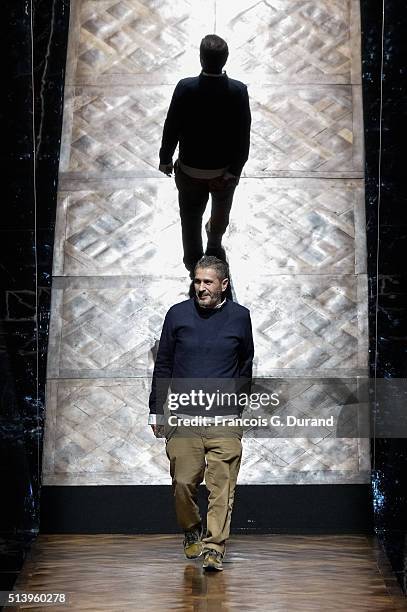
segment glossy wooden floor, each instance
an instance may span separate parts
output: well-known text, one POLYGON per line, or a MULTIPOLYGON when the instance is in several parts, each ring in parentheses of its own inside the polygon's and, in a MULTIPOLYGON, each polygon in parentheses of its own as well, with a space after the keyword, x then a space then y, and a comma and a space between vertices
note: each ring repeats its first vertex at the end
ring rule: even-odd
POLYGON ((200 560, 188 561, 182 557, 181 536, 94 535, 54 536, 40 535, 25 563, 15 588, 27 591, 66 592, 71 603, 65 606, 21 606, 16 609, 53 610, 101 610, 154 612, 181 611, 217 612, 236 611, 284 612, 341 610, 345 612, 407 610, 406 601, 400 594, 393 580, 381 568, 380 553, 374 539, 363 536, 298 536, 292 535, 236 536, 230 541, 223 572, 208 575, 203 573, 200 560))

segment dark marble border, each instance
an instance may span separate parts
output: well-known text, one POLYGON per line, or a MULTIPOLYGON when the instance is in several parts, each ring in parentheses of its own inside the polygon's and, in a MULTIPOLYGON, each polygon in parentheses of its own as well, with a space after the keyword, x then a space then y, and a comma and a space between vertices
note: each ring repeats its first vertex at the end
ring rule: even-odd
POLYGON ((2 590, 11 587, 31 542, 39 530, 40 463, 42 447, 50 294, 60 141, 62 122, 63 94, 69 15, 69 0, 33 0, 33 15, 30 14, 30 2, 23 0, 5 0, 2 4, 3 23, 8 25, 2 28, 4 95, 2 99, 2 138, 1 161, 4 188, 0 229, 0 399, 0 489, 2 496, 0 507, 0 578, 2 590), (33 103, 35 122, 33 126, 33 103))
MULTIPOLYGON (((373 378, 404 378, 407 374, 406 328, 407 276, 404 263, 407 255, 407 185, 405 178, 404 152, 407 129, 407 108, 405 103, 407 90, 407 13, 402 0, 384 0, 383 75, 381 79, 382 50, 383 0, 361 0, 362 32, 362 67, 365 139, 366 207, 369 289, 370 371, 373 378), (379 214, 379 157, 380 127, 381 125, 380 208, 379 214), (380 125, 380 108, 381 84, 382 88, 382 119, 380 125)), ((402 588, 407 592, 407 544, 406 540, 407 514, 407 439, 378 439, 372 447, 372 485, 376 532, 402 588)))

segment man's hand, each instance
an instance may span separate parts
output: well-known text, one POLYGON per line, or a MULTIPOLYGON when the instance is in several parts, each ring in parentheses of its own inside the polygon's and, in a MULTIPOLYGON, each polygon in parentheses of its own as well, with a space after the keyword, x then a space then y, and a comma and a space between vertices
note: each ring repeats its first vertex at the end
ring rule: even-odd
POLYGON ((164 428, 164 426, 162 425, 155 424, 151 424, 151 427, 156 438, 161 438, 165 437, 164 428))
POLYGON ((159 171, 165 174, 170 177, 173 171, 173 163, 171 162, 168 164, 160 164, 159 167, 159 171))

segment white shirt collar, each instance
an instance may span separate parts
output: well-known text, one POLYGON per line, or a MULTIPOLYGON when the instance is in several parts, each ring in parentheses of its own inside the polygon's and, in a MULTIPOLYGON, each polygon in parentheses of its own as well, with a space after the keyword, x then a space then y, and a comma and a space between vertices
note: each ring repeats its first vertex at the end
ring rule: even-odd
POLYGON ((222 71, 222 73, 220 74, 208 73, 202 70, 201 74, 205 76, 212 77, 222 77, 226 75, 226 71, 222 71))
MULTIPOLYGON (((214 309, 218 309, 222 307, 225 303, 226 302, 226 298, 224 298, 223 301, 215 306, 214 309)), ((197 304, 196 298, 194 298, 196 302, 197 304)))
POLYGON ((226 300, 226 298, 224 298, 222 302, 218 304, 215 308, 220 308, 225 304, 226 300))

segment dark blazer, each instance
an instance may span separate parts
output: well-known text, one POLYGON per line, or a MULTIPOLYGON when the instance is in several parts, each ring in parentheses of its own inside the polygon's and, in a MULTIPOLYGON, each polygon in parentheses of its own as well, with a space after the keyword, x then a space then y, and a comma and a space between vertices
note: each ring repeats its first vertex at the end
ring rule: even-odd
POLYGON ((225 74, 220 77, 207 76, 200 74, 199 76, 182 79, 175 88, 165 122, 160 153, 160 164, 167 164, 171 162, 177 143, 179 143, 179 158, 186 165, 202 169, 214 169, 226 167, 233 175, 240 175, 249 153, 251 116, 247 88, 242 82, 230 78, 225 74))

